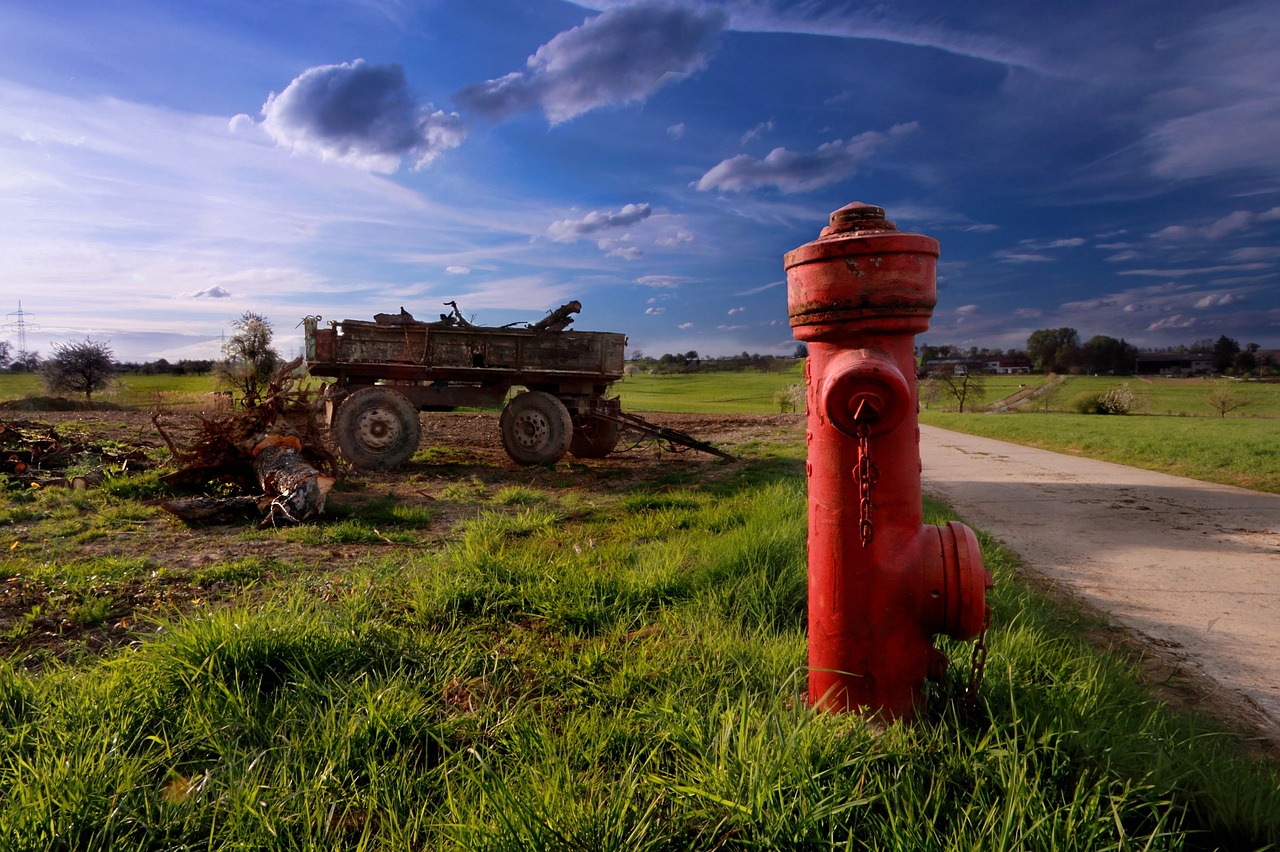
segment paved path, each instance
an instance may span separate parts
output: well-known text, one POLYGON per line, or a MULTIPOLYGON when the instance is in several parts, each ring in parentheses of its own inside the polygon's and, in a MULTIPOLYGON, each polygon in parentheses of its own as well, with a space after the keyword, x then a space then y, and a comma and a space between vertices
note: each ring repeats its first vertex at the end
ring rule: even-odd
POLYGON ((1245 720, 1280 742, 1280 496, 1181 478, 922 426, 923 491, 950 504, 965 520, 999 538, 1035 572, 1064 585, 1073 595, 1214 681, 1219 691, 1217 703, 1241 709, 1245 720))

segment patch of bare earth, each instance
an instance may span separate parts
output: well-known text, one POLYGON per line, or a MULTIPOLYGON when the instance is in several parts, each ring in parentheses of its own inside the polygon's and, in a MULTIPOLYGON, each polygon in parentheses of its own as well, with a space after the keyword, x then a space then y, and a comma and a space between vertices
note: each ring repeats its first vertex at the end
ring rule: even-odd
MULTIPOLYGON (((357 543, 309 543, 298 536, 259 531, 255 522, 218 526, 188 526, 159 509, 126 527, 80 541, 46 541, 38 519, 0 527, 0 547, 35 558, 46 551, 63 563, 107 558, 145 560, 146 576, 115 582, 103 578, 69 592, 64 586, 23 577, 0 576, 0 652, 13 661, 37 666, 44 657, 104 652, 152 632, 166 618, 261 595, 274 578, 268 575, 255 582, 219 579, 215 568, 252 560, 273 570, 307 573, 309 590, 322 599, 342 592, 344 567, 410 547, 417 551, 444 547, 460 523, 485 511, 519 511, 492 503, 489 498, 508 486, 524 486, 556 498, 571 492, 604 494, 679 481, 704 483, 733 475, 738 466, 696 451, 675 452, 650 441, 632 446, 627 439, 606 459, 581 460, 568 456, 555 466, 524 468, 509 459, 502 447, 497 413, 422 413, 422 443, 414 459, 395 472, 346 471, 328 499, 326 515, 306 525, 319 527, 361 518, 362 507, 388 504, 427 509, 431 522, 357 543), (77 616, 89 597, 99 600, 91 622, 77 616)), ((796 442, 804 429, 797 415, 741 415, 723 416, 646 414, 651 422, 684 432, 732 453, 752 441, 796 442)), ((60 434, 89 434, 98 439, 155 450, 165 446, 147 412, 116 411, 22 412, 23 419, 50 425, 60 434)), ((166 416, 165 428, 179 437, 196 433, 200 422, 194 414, 166 416)))

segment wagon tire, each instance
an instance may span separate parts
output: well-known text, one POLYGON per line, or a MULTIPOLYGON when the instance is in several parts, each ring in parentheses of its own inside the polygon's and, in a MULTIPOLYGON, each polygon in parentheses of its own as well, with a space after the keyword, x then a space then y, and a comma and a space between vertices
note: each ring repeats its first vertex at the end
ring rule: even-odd
POLYGON ((417 409, 405 396, 390 388, 374 386, 361 389, 347 397, 338 407, 332 427, 334 438, 343 457, 359 470, 385 470, 397 467, 408 461, 418 447, 421 434, 421 425, 417 409))
POLYGON ((511 459, 522 465, 551 465, 563 457, 568 450, 573 436, 572 418, 564 404, 553 395, 540 391, 529 391, 520 394, 508 402, 500 417, 500 429, 504 448, 511 459))
POLYGON ((568 451, 577 458, 588 459, 597 459, 606 457, 615 449, 621 438, 621 425, 614 421, 588 415, 576 425, 568 451))

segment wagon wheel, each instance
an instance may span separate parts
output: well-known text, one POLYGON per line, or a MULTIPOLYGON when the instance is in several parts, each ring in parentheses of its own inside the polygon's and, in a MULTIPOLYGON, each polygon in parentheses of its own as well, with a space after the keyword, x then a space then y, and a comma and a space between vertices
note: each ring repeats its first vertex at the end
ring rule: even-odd
POLYGON ((338 408, 333 425, 334 437, 343 456, 355 467, 361 469, 382 470, 397 467, 407 461, 418 447, 421 431, 419 415, 414 405, 401 394, 389 388, 376 386, 363 388, 347 397, 338 408))
POLYGON ((620 425, 614 421, 588 415, 576 424, 569 447, 569 453, 578 458, 604 458, 616 448, 620 440, 622 431, 620 425))
POLYGON ((561 401, 549 393, 538 391, 529 391, 514 397, 503 410, 500 420, 501 435, 507 454, 516 462, 523 465, 555 464, 569 448, 573 433, 573 424, 569 412, 561 401))

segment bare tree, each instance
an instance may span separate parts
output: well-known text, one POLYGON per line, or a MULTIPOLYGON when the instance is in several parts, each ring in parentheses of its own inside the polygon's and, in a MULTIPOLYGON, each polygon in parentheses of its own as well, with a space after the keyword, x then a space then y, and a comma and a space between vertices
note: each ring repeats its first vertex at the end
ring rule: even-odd
POLYGON ((986 391, 984 377, 980 374, 967 369, 944 369, 930 373, 929 379, 936 381, 944 394, 949 394, 956 399, 959 412, 964 412, 966 402, 973 402, 980 401, 985 395, 986 391))
POLYGON ((1249 402, 1233 388, 1226 384, 1216 383, 1212 389, 1206 394, 1205 399, 1208 405, 1224 419, 1228 413, 1246 406, 1249 402))
POLYGON ((0 369, 7 367, 12 359, 12 347, 9 341, 0 341, 0 369))
POLYGON ((223 345, 224 360, 214 363, 214 371, 219 380, 235 392, 239 393, 246 407, 255 407, 260 400, 263 390, 267 387, 282 363, 281 355, 271 346, 273 331, 270 322, 261 315, 251 311, 247 311, 233 323, 237 331, 223 345))
POLYGON ((922 403, 925 410, 928 410, 931 403, 937 402, 942 398, 943 392, 943 388, 941 384, 934 376, 930 375, 918 383, 918 399, 922 403))
POLYGON ((87 402, 91 401, 92 394, 109 386, 115 378, 117 367, 112 350, 106 343, 87 339, 83 343, 54 344, 54 355, 42 364, 41 369, 44 383, 52 393, 65 392, 83 393, 87 402))

